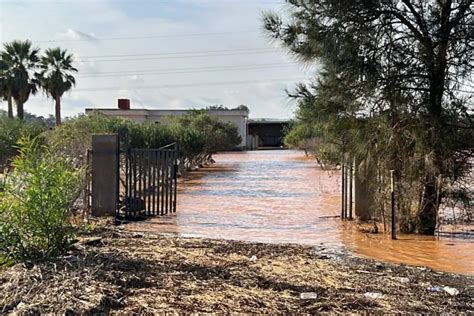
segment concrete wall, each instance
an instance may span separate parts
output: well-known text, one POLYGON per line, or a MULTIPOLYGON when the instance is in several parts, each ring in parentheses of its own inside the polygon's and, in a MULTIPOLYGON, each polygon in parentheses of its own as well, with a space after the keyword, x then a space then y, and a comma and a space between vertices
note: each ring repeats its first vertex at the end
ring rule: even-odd
MULTIPOLYGON (((167 117, 178 116, 189 114, 192 110, 157 110, 135 109, 128 110, 114 109, 86 109, 86 114, 94 112, 99 112, 108 115, 132 120, 140 123, 149 122, 161 122, 165 121, 167 117)), ((248 112, 240 110, 211 110, 206 111, 209 115, 215 117, 223 122, 229 122, 235 125, 242 140, 241 144, 238 146, 242 149, 246 147, 247 133, 247 128, 248 112)))
POLYGON ((115 215, 118 200, 119 168, 119 142, 118 135, 114 134, 112 135, 102 134, 102 135, 92 135, 92 160, 91 164, 92 178, 92 216, 98 216, 115 215))

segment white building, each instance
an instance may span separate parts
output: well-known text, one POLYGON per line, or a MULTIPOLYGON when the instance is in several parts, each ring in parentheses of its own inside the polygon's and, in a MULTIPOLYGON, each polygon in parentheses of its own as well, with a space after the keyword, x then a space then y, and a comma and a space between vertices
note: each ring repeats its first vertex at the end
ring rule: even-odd
MULTIPOLYGON (((143 123, 146 122, 160 122, 171 116, 179 116, 188 114, 193 110, 182 110, 148 109, 130 109, 129 102, 128 100, 119 100, 119 107, 115 109, 105 108, 89 108, 85 110, 86 114, 94 112, 99 112, 109 116, 119 117, 143 123)), ((248 111, 242 110, 205 110, 209 115, 215 117, 221 121, 233 123, 237 128, 242 141, 238 147, 242 149, 246 148, 247 132, 248 111)))

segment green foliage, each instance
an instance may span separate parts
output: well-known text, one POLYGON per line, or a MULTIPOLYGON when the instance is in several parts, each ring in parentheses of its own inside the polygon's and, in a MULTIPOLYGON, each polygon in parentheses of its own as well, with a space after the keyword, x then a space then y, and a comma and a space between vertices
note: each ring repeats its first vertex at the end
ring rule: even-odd
POLYGON ((18 118, 23 119, 24 117, 24 112, 23 105, 28 100, 30 95, 37 92, 38 83, 33 72, 37 69, 39 61, 39 48, 33 48, 31 41, 25 40, 27 41, 14 41, 4 44, 4 51, 0 52, 0 61, 1 76, 8 84, 8 88, 17 106, 17 110, 18 118))
POLYGON ((36 75, 39 84, 44 91, 55 100, 56 125, 61 125, 61 98, 65 92, 70 90, 76 83, 73 73, 77 72, 78 70, 72 66, 73 56, 60 48, 46 49, 44 56, 41 57, 39 66, 41 70, 36 75))
POLYGON ((75 79, 72 74, 78 70, 72 66, 73 56, 66 51, 59 48, 55 48, 53 49, 47 49, 41 58, 39 67, 41 70, 37 73, 37 77, 41 86, 47 94, 54 98, 61 97, 64 93, 72 88, 75 84, 75 79))
POLYGON ((221 104, 215 104, 217 105, 212 105, 205 108, 205 110, 209 110, 228 111, 244 111, 249 112, 249 108, 245 105, 240 105, 234 108, 229 108, 221 104))
POLYGON ((146 123, 142 124, 114 117, 109 117, 99 113, 94 113, 68 120, 60 126, 46 133, 48 144, 57 152, 67 156, 77 158, 83 156, 90 147, 90 142, 93 134, 110 133, 118 133, 122 142, 122 148, 159 148, 174 142, 179 144, 183 166, 189 167, 207 162, 213 153, 223 150, 230 149, 238 145, 241 141, 235 126, 230 123, 223 123, 202 112, 197 111, 178 118, 172 118, 162 123, 146 123))
POLYGON ((20 138, 25 137, 29 137, 33 138, 37 136, 41 133, 46 129, 45 125, 39 123, 35 123, 23 122, 19 120, 12 119, 0 114, 0 168, 4 168, 12 158, 16 155, 17 151, 16 145, 20 138))
POLYGON ((298 122, 299 123, 293 123, 289 128, 285 136, 284 140, 285 144, 291 148, 298 148, 307 150, 311 150, 313 148, 309 148, 309 144, 307 142, 317 138, 318 136, 317 130, 311 125, 298 122))
POLYGON ((180 117, 174 120, 174 123, 191 129, 195 131, 205 140, 205 144, 203 150, 206 153, 210 154, 237 146, 242 141, 235 126, 231 123, 220 122, 218 119, 210 116, 204 112, 200 111, 195 111, 191 114, 180 117))
POLYGON ((74 237, 75 231, 69 221, 70 211, 72 204, 77 198, 81 188, 82 173, 80 169, 75 169, 69 159, 60 156, 41 145, 37 139, 31 140, 24 137, 19 143, 19 154, 13 161, 14 170, 5 181, 4 187, 0 194, 0 257, 14 262, 56 256, 66 251, 74 237))
POLYGON ((46 132, 45 137, 49 146, 57 152, 69 157, 77 158, 84 155, 91 145, 91 139, 93 134, 110 133, 114 133, 121 129, 120 127, 126 123, 122 120, 108 117, 104 115, 92 114, 94 115, 81 115, 75 118, 67 120, 61 125, 52 130, 46 132))
POLYGON ((471 84, 473 65, 473 39, 472 24, 474 20, 472 1, 422 1, 406 0, 384 1, 322 0, 289 0, 289 16, 284 17, 274 13, 265 13, 263 22, 271 37, 283 44, 298 59, 307 63, 316 61, 323 66, 315 83, 299 86, 291 95, 297 102, 297 124, 287 137, 287 143, 303 148, 317 135, 313 152, 317 158, 329 163, 357 163, 357 171, 360 176, 371 174, 375 168, 378 176, 372 182, 381 196, 380 201, 386 201, 389 170, 394 170, 397 184, 397 204, 402 229, 406 218, 422 234, 434 233, 437 212, 448 184, 466 177, 472 166, 474 139, 471 84))
POLYGON ((66 51, 59 48, 47 49, 44 55, 40 56, 40 49, 33 47, 31 41, 20 41, 16 40, 8 43, 4 43, 4 48, 0 53, 0 97, 8 102, 8 116, 13 119, 12 100, 15 100, 17 108, 17 115, 20 120, 25 119, 24 103, 28 101, 30 95, 36 93, 40 87, 44 90, 47 96, 51 96, 55 101, 56 105, 56 123, 58 126, 61 122, 61 98, 64 93, 72 88, 75 84, 75 79, 72 74, 78 70, 72 66, 73 56, 66 51))
POLYGON ((229 109, 229 108, 221 104, 215 104, 217 105, 213 105, 206 107, 206 110, 213 110, 228 111, 229 109))

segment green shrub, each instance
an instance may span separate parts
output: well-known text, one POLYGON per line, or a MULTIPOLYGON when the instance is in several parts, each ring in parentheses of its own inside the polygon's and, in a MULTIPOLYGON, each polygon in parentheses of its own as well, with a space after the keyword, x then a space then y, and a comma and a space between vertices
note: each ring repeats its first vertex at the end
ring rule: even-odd
POLYGON ((105 133, 119 133, 123 148, 129 146, 133 148, 158 148, 174 142, 179 143, 181 165, 188 167, 198 165, 207 162, 213 153, 224 150, 233 148, 239 144, 241 140, 236 127, 230 123, 224 123, 199 110, 186 115, 176 118, 171 118, 159 124, 153 123, 146 123, 142 124, 123 119, 111 117, 98 113, 93 113, 86 116, 80 116, 69 120, 60 126, 46 133, 46 138, 49 146, 57 152, 72 158, 76 159, 84 155, 86 151, 91 145, 92 134, 105 133))
POLYGON ((80 191, 81 185, 82 171, 74 168, 71 161, 56 154, 40 144, 38 140, 21 139, 19 143, 19 153, 12 163, 14 169, 8 176, 5 181, 3 190, 0 194, 0 257, 14 262, 56 256, 66 251, 75 234, 75 230, 70 223, 70 210, 80 191))
POLYGON ((180 158, 181 166, 187 168, 204 164, 211 161, 212 155, 217 152, 232 149, 239 145, 241 141, 237 128, 234 124, 219 121, 218 119, 209 115, 203 111, 197 110, 187 115, 178 117, 170 118, 168 123, 170 127, 175 135, 176 142, 180 144, 180 158))
MULTIPOLYGON (((3 169, 8 163, 17 153, 17 148, 15 147, 17 143, 21 137, 28 137, 33 138, 37 136, 47 128, 45 126, 39 123, 33 123, 21 121, 17 119, 12 119, 0 114, 0 169, 3 169)), ((0 170, 0 172, 4 170, 0 170)))
POLYGON ((61 125, 44 134, 49 146, 57 152, 69 157, 77 158, 85 154, 86 150, 90 148, 92 136, 93 134, 110 133, 115 133, 122 125, 126 125, 125 121, 120 119, 107 117, 107 116, 99 114, 93 114, 89 115, 83 115, 67 120, 61 125))

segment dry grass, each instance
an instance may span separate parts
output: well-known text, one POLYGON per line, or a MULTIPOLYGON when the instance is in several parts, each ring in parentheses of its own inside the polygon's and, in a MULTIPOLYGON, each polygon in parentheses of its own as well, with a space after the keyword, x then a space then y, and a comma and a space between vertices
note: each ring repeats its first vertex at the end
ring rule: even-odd
POLYGON ((95 244, 79 246, 68 255, 51 261, 17 265, 0 272, 0 312, 62 312, 85 313, 114 312, 256 312, 260 313, 380 311, 387 312, 474 312, 474 283, 472 278, 453 274, 437 273, 417 268, 385 264, 381 265, 369 260, 347 256, 331 256, 321 255, 321 249, 289 245, 274 245, 135 234, 111 227, 92 233, 103 238, 95 244), (457 297, 443 292, 433 293, 427 290, 429 285, 446 285, 458 288, 461 292, 457 297), (368 299, 363 296, 367 292, 383 292, 383 299, 368 299), (317 299, 299 299, 302 292, 317 292, 317 299), (410 283, 400 283, 400 277, 409 277, 410 283), (257 256, 255 261, 248 259, 257 256))

